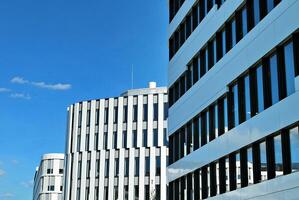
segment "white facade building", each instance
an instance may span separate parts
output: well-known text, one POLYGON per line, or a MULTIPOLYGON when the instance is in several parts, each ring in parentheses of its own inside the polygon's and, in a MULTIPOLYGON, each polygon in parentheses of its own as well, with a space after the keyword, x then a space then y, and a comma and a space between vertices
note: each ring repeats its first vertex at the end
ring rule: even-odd
POLYGON ((39 167, 37 167, 36 172, 34 177, 33 200, 62 200, 63 182, 64 160, 64 154, 56 154, 52 153, 54 154, 44 154, 40 163, 39 167))
POLYGON ((66 165, 64 199, 67 200, 99 199, 108 200, 138 200, 149 199, 154 196, 158 199, 166 199, 167 188, 166 171, 168 154, 167 125, 168 106, 167 99, 167 89, 163 87, 156 87, 155 83, 151 82, 149 88, 128 90, 119 97, 79 102, 72 105, 68 108, 68 132, 66 154, 66 165))
POLYGON ((274 199, 298 199, 299 195, 299 108, 298 104, 299 100, 299 0, 169 0, 170 20, 168 28, 169 46, 168 84, 169 90, 169 116, 168 120, 169 152, 168 180, 169 184, 169 199, 195 199, 255 200, 274 199))

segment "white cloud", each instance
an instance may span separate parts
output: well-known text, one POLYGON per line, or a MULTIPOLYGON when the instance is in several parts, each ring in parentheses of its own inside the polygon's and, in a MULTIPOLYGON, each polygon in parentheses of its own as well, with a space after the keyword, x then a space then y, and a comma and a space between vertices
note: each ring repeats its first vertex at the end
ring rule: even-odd
POLYGON ((0 194, 0 198, 1 197, 5 199, 9 199, 15 196, 13 195, 15 194, 8 192, 0 194))
POLYGON ((1 88, 0 86, 0 93, 3 92, 10 92, 11 90, 7 88, 1 88))
POLYGON ((72 85, 70 84, 56 83, 52 84, 46 83, 42 81, 38 82, 32 81, 27 80, 22 77, 16 76, 11 79, 11 83, 22 84, 29 84, 39 88, 54 90, 67 90, 71 89, 72 85))
POLYGON ((23 84, 29 83, 29 81, 24 79, 24 78, 16 76, 17 77, 13 77, 11 80, 12 83, 23 84))
POLYGON ((19 164, 19 161, 15 159, 14 159, 10 161, 13 162, 11 163, 15 165, 19 164))
POLYGON ((2 169, 0 169, 0 177, 5 175, 7 173, 2 169))
POLYGON ((32 188, 34 183, 34 181, 32 180, 28 180, 30 181, 25 181, 21 182, 21 185, 27 188, 32 188))
POLYGON ((71 85, 69 84, 64 84, 60 83, 54 84, 47 84, 44 82, 32 82, 31 84, 37 87, 48 89, 53 90, 66 90, 71 89, 71 85))
POLYGON ((9 96, 12 98, 17 98, 21 99, 30 100, 31 98, 32 97, 28 94, 20 93, 13 93, 9 96))

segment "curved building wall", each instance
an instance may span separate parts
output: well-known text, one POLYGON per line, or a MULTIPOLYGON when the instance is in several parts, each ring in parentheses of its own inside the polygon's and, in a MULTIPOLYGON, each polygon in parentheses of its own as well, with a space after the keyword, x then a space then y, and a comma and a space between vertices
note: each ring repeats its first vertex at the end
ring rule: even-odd
POLYGON ((168 150, 167 147, 167 112, 168 108, 167 99, 167 88, 156 88, 153 84, 150 88, 131 90, 127 91, 119 97, 86 101, 71 105, 68 109, 68 132, 66 154, 66 166, 64 199, 108 199, 123 200, 148 199, 152 196, 156 196, 156 199, 166 199, 167 187, 166 182, 166 170, 168 150))
POLYGON ((33 198, 33 200, 62 200, 63 182, 64 160, 64 154, 45 154, 42 158, 41 162, 39 166, 36 171, 34 179, 33 198))

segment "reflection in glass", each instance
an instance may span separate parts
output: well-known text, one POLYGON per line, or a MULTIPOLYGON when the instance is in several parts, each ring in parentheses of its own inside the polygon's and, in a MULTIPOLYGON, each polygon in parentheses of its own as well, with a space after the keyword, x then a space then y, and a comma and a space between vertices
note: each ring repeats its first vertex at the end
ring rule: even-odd
POLYGON ((290 130, 290 142, 291 154, 292 168, 292 172, 299 171, 299 136, 298 127, 296 127, 290 130))
POLYGON ((266 148, 266 142, 262 142, 260 145, 260 152, 261 168, 261 181, 267 180, 267 163, 266 148))
POLYGON ((277 58, 276 54, 275 54, 270 57, 270 63, 269 61, 270 66, 271 80, 271 90, 272 100, 272 104, 274 104, 278 102, 279 101, 278 78, 277 60, 277 58))
POLYGON ((218 106, 216 103, 214 110, 214 120, 215 132, 215 136, 217 139, 218 135, 218 106))
POLYGON ((248 32, 247 25, 247 10, 245 5, 244 8, 242 10, 242 37, 244 37, 247 33, 248 32))
POLYGON ((225 132, 229 131, 228 130, 228 112, 227 103, 227 99, 225 96, 224 101, 224 120, 225 132))
POLYGON ((254 26, 255 26, 259 23, 260 19, 260 4, 259 6, 260 0, 253 0, 254 17, 254 26))
POLYGON ((259 66, 256 71, 257 81, 257 87, 258 103, 258 113, 262 112, 264 109, 264 97, 263 80, 263 75, 262 66, 259 66))
POLYGON ((221 34, 222 34, 222 39, 221 37, 222 45, 222 55, 223 57, 226 53, 226 33, 224 29, 221 34))
POLYGON ((274 7, 274 0, 267 0, 267 13, 269 13, 274 7))
POLYGON ((244 84, 245 84, 244 88, 245 92, 244 91, 245 95, 245 112, 246 120, 250 119, 251 115, 251 107, 250 92, 250 82, 249 75, 246 75, 244 79, 244 84))
POLYGON ((274 137, 274 142, 275 158, 275 166, 276 176, 280 176, 283 175, 283 171, 282 154, 281 137, 281 135, 279 135, 274 137))
POLYGON ((238 91, 238 85, 236 85, 238 84, 234 85, 232 89, 233 97, 234 106, 233 110, 234 116, 234 126, 240 125, 239 124, 239 114, 238 109, 239 111, 238 91))
POLYGON ((292 42, 288 44, 284 47, 285 65, 286 77, 287 95, 288 96, 295 92, 295 86, 294 77, 295 79, 294 64, 293 48, 293 44, 292 42))
POLYGON ((237 153, 236 156, 236 174, 237 188, 241 188, 241 168, 240 157, 240 153, 237 153))
POLYGON ((233 21, 231 23, 232 39, 232 47, 234 47, 235 46, 237 42, 236 33, 236 21, 234 18, 233 21))
POLYGON ((247 154, 248 170, 248 185, 250 185, 254 183, 253 178, 253 161, 252 152, 252 148, 248 148, 247 150, 247 154))

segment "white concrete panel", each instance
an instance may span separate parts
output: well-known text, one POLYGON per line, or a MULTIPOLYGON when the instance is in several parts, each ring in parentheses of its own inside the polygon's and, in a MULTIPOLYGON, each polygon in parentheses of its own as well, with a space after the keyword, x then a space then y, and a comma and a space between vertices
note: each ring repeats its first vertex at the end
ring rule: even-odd
POLYGON ((164 94, 162 93, 163 94, 158 94, 158 146, 163 146, 163 131, 164 115, 164 94))
POLYGON ((109 177, 108 192, 109 190, 108 195, 108 199, 113 199, 114 183, 114 166, 115 160, 114 156, 115 154, 115 150, 113 149, 112 148, 109 152, 109 177))
POLYGON ((143 134, 142 130, 143 120, 143 95, 138 95, 138 105, 137 103, 138 109, 138 113, 137 117, 138 115, 137 122, 137 147, 142 147, 142 143, 143 139, 142 141, 143 135, 141 134, 143 134))
POLYGON ((161 188, 160 190, 161 194, 160 195, 161 199, 166 199, 166 192, 164 191, 167 191, 167 183, 166 176, 163 175, 167 173, 166 166, 167 168, 167 159, 166 161, 167 155, 167 147, 163 146, 161 148, 161 152, 160 156, 161 160, 161 167, 160 184, 161 188))
POLYGON ((144 200, 144 195, 141 194, 144 194, 144 187, 145 183, 144 181, 145 173, 144 169, 145 171, 145 148, 143 147, 141 148, 140 149, 140 169, 139 176, 140 174, 139 179, 139 198, 140 200, 144 200))
POLYGON ((95 170, 96 158, 96 151, 91 151, 91 159, 90 163, 91 167, 90 168, 91 172, 90 170, 90 194, 91 200, 94 196, 95 184, 95 172, 96 168, 95 170))
POLYGON ((122 148, 122 140, 123 124, 123 97, 119 97, 118 100, 118 117, 117 132, 118 136, 117 145, 118 149, 122 148))
POLYGON ((95 121, 96 105, 96 100, 92 100, 91 103, 90 120, 90 131, 89 146, 89 150, 91 151, 95 149, 94 147, 95 141, 94 142, 95 136, 95 121))
POLYGON ((127 147, 131 148, 132 146, 132 121, 133 105, 133 96, 129 96, 128 99, 128 116, 127 120, 128 118, 127 125, 127 147))
POLYGON ((80 149, 82 152, 85 151, 85 145, 86 141, 85 143, 86 135, 86 126, 87 110, 87 102, 83 102, 82 105, 82 116, 81 131, 81 138, 80 149))
POLYGON ((103 148, 103 140, 104 136, 103 138, 104 132, 104 113, 105 107, 104 109, 105 101, 106 100, 102 99, 100 101, 99 117, 99 134, 98 132, 99 136, 98 135, 99 139, 99 144, 98 142, 99 147, 98 149, 102 150, 103 148))
POLYGON ((150 192, 155 190, 155 183, 156 185, 155 181, 156 165, 156 153, 155 155, 156 148, 154 147, 150 147, 150 192))
POLYGON ((112 149, 113 147, 113 120, 114 102, 114 98, 109 98, 109 103, 108 112, 109 110, 108 119, 108 135, 107 133, 108 139, 108 146, 107 144, 108 149, 112 149))
POLYGON ((104 179, 105 163, 105 150, 101 150, 103 151, 100 151, 100 164, 99 179, 99 199, 103 198, 104 188, 104 179))
POLYGON ((148 147, 152 147, 153 145, 153 96, 154 95, 150 94, 148 96, 148 124, 147 122, 148 126, 147 128, 148 134, 148 136, 147 140, 148 144, 148 147))
POLYGON ((77 141, 78 143, 77 139, 78 125, 78 117, 79 109, 79 105, 80 104, 76 103, 74 109, 74 123, 72 135, 73 139, 71 140, 73 140, 72 149, 72 153, 76 152, 77 150, 77 141))
POLYGON ((129 188, 129 192, 128 199, 130 200, 134 200, 134 175, 135 159, 135 149, 131 148, 129 150, 129 186, 128 190, 129 188))
POLYGON ((73 137, 72 136, 72 132, 73 132, 72 128, 73 112, 73 105, 71 105, 71 106, 67 108, 68 113, 68 117, 67 122, 68 120, 67 124, 68 122, 67 129, 66 144, 65 151, 66 153, 70 153, 71 151, 71 142, 73 137))
POLYGON ((80 199, 84 199, 85 198, 86 186, 86 173, 87 169, 86 171, 87 159, 87 151, 83 151, 85 152, 82 152, 82 161, 81 166, 82 164, 81 175, 81 182, 80 189, 81 187, 80 194, 80 199))
POLYGON ((119 185, 118 189, 119 195, 119 200, 122 200, 123 199, 124 181, 124 157, 125 149, 120 149, 119 152, 119 185))
POLYGON ((79 153, 75 152, 77 153, 72 154, 74 155, 73 166, 73 173, 71 185, 71 193, 72 193, 71 195, 73 199, 77 199, 76 195, 77 187, 78 168, 78 161, 79 153))

